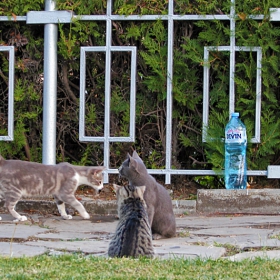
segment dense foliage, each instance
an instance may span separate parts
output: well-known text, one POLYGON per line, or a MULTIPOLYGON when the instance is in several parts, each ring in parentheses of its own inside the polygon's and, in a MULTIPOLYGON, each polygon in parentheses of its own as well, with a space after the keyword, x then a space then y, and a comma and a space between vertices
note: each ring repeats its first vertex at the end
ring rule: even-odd
MULTIPOLYGON (((223 136, 225 124, 228 120, 229 70, 229 52, 210 52, 210 116, 208 133, 218 140, 202 144, 202 123, 203 51, 204 46, 230 46, 229 21, 188 21, 176 21, 174 25, 173 123, 172 140, 172 167, 180 169, 221 169, 223 165, 223 144, 220 140, 223 136)), ((136 143, 111 143, 110 148, 111 168, 118 167, 131 147, 139 151, 149 168, 164 168, 165 142, 167 53, 167 21, 112 21, 113 31, 112 44, 118 46, 126 45, 137 46, 137 95, 136 118, 136 143)), ((44 0, 25 1, 24 6, 21 0, 10 0, 0 2, 0 16, 9 15, 13 21, 0 23, 0 45, 12 45, 16 47, 15 82, 15 142, 0 142, 0 153, 5 157, 41 161, 42 145, 43 35, 43 25, 27 25, 23 22, 17 22, 16 17, 32 10, 44 10, 44 0)), ((280 160, 279 144, 280 140, 279 103, 280 48, 279 44, 280 32, 279 23, 269 21, 269 8, 280 6, 278 0, 264 1, 236 1, 236 46, 262 46, 262 91, 261 144, 248 144, 248 169, 264 170, 270 164, 279 164, 280 160), (264 20, 254 20, 247 15, 264 15, 264 20)), ((102 21, 83 21, 75 20, 72 24, 59 24, 58 61, 57 154, 57 161, 67 160, 73 163, 86 164, 102 164, 103 148, 101 143, 81 143, 78 139, 79 93, 79 59, 81 46, 105 46, 106 23, 102 21)), ((112 53, 111 112, 111 135, 125 137, 128 133, 129 114, 130 60, 130 53, 112 53)), ((86 136, 102 136, 104 124, 105 54, 100 52, 87 55, 87 81, 86 136)), ((236 108, 247 127, 249 138, 254 135, 256 87, 256 54, 252 52, 236 52, 236 108)), ((209 1, 197 0, 179 0, 174 3, 175 14, 229 14, 231 1, 213 0, 209 1)), ((155 1, 149 0, 114 0, 113 12, 120 15, 143 14, 167 14, 168 2, 164 0, 155 1)), ((94 0, 67 1, 57 0, 57 10, 73 10, 76 15, 106 14, 106 1, 94 0)), ((6 135, 6 121, 8 61, 5 53, 0 51, 0 103, 0 135, 6 135)))

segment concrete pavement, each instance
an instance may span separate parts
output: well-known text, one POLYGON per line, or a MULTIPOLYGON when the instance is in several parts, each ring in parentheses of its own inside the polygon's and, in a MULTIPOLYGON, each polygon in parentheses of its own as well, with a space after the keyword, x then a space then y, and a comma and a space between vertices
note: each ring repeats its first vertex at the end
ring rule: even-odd
MULTIPOLYGON (((197 200, 173 200, 173 208, 176 215, 177 229, 177 237, 153 241, 157 258, 164 258, 183 257, 188 258, 227 258, 233 261, 237 261, 246 258, 264 257, 269 258, 280 258, 280 209, 279 205, 280 193, 279 189, 247 190, 197 190, 197 200)), ((58 214, 57 207, 52 199, 41 200, 37 199, 21 201, 17 204, 17 211, 29 217, 27 222, 14 223, 13 218, 4 207, 4 202, 0 202, 0 215, 2 219, 0 223, 0 255, 8 257, 29 256, 44 254, 62 254, 70 252, 77 252, 106 257, 108 246, 117 225, 116 212, 116 201, 104 201, 91 197, 82 197, 81 201, 91 216, 91 220, 84 220, 75 214, 72 208, 68 209, 70 214, 74 215, 73 220, 63 220, 58 214)))
MULTIPOLYGON (((192 214, 177 216, 177 237, 168 239, 154 240, 153 243, 155 248, 156 256, 160 258, 172 258, 176 257, 195 258, 210 258, 214 259, 225 258, 235 261, 258 256, 269 258, 280 258, 280 217, 276 215, 229 215, 225 216, 215 215, 192 214)), ((75 215, 72 220, 64 220, 53 214, 41 214, 35 213, 27 215, 29 220, 25 222, 14 223, 10 214, 1 214, 2 218, 0 222, 0 255, 8 257, 33 256, 43 254, 54 255, 75 252, 105 257, 107 256, 107 249, 111 238, 115 230, 118 221, 114 215, 92 215, 91 220, 84 220, 75 215)))

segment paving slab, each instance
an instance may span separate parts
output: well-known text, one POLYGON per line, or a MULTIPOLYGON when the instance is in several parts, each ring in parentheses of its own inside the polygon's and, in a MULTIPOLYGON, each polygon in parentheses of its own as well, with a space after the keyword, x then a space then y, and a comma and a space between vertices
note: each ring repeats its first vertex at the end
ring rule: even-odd
POLYGON ((56 242, 52 241, 47 241, 39 240, 37 241, 31 241, 24 243, 30 247, 28 248, 33 247, 35 251, 37 247, 38 248, 44 248, 45 251, 56 250, 56 251, 69 252, 80 252, 85 254, 102 255, 106 256, 107 254, 109 243, 110 240, 87 240, 65 241, 60 241, 56 242))
POLYGON ((248 227, 232 226, 234 227, 220 227, 219 229, 215 228, 210 228, 195 230, 190 230, 190 234, 196 235, 199 236, 201 235, 206 236, 232 236, 253 234, 258 236, 261 237, 259 238, 268 236, 268 235, 273 233, 273 229, 263 229, 248 227))
POLYGON ((226 253, 226 249, 221 247, 207 246, 201 246, 189 245, 185 244, 187 245, 175 245, 171 246, 167 245, 163 245, 159 247, 155 246, 155 252, 157 257, 162 259, 175 258, 182 258, 191 259, 195 258, 208 259, 216 259, 220 258, 226 253))
POLYGON ((86 233, 81 232, 77 232, 71 231, 72 232, 66 231, 56 231, 58 232, 53 232, 41 233, 34 235, 35 238, 43 240, 50 240, 57 241, 55 240, 66 241, 85 240, 96 239, 100 239, 100 240, 104 239, 108 239, 112 237, 113 233, 99 232, 86 233))
POLYGON ((10 242, 0 242, 0 245, 1 251, 0 255, 4 257, 32 257, 44 254, 48 251, 47 250, 45 247, 37 247, 35 248, 25 244, 22 244, 10 242))
POLYGON ((185 216, 177 220, 177 227, 182 228, 188 227, 193 229, 198 228, 198 229, 207 228, 220 228, 236 226, 256 227, 263 228, 271 228, 280 227, 280 215, 249 215, 241 214, 235 215, 237 214, 223 215, 208 215, 201 214, 197 215, 193 215, 185 216))
POLYGON ((47 233, 51 230, 44 228, 42 228, 36 225, 15 223, 7 224, 0 223, 0 240, 1 238, 14 239, 27 239, 33 236, 44 233, 47 233))
POLYGON ((245 259, 250 259, 252 260, 256 258, 275 259, 280 259, 280 250, 269 251, 263 250, 262 251, 254 252, 245 252, 237 254, 233 256, 228 257, 225 259, 228 259, 232 261, 241 261, 245 259))
POLYGON ((114 232, 117 226, 118 220, 113 216, 102 216, 102 220, 97 218, 101 216, 96 216, 95 216, 89 220, 84 220, 80 217, 76 216, 71 220, 63 220, 63 219, 59 217, 55 218, 50 218, 45 221, 43 221, 43 225, 44 227, 62 231, 67 232, 73 232, 77 233, 81 232, 86 233, 94 233, 98 232, 103 233, 114 232), (107 220, 111 220, 109 222, 105 221, 107 220))
MULTIPOLYGON (((269 252, 265 257, 280 258, 280 254, 276 253, 280 248, 280 241, 278 237, 280 233, 280 217, 276 215, 231 215, 223 216, 194 214, 187 216, 178 215, 176 219, 177 227, 177 237, 166 239, 154 240, 153 243, 157 257, 164 259, 181 257, 188 258, 209 258, 216 259, 225 257, 227 253, 227 249, 230 245, 245 251, 258 250, 260 253, 269 252)), ((79 216, 74 216, 72 220, 64 220, 59 216, 49 214, 45 215, 35 214, 28 214, 28 221, 15 223, 9 214, 1 214, 3 219, 0 223, 0 256, 33 256, 43 254, 61 254, 69 252, 80 252, 86 254, 107 257, 108 246, 117 226, 118 221, 114 215, 92 215, 91 220, 84 220, 79 216)), ((235 260, 248 256, 253 258, 255 252, 243 252, 228 259, 235 260)))
POLYGON ((187 238, 186 237, 186 242, 190 244, 204 244, 217 246, 224 245, 231 245, 242 250, 244 250, 250 248, 252 249, 257 248, 272 248, 279 247, 280 249, 280 241, 279 239, 271 238, 267 236, 262 238, 257 235, 244 235, 238 236, 239 235, 235 236, 222 237, 216 236, 191 236, 187 238))

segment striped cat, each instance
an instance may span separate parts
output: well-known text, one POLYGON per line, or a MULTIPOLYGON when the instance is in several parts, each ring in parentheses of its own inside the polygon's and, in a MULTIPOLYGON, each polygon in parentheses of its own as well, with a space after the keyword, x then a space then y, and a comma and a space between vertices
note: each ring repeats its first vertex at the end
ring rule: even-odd
POLYGON ((105 167, 99 166, 76 166, 65 162, 54 165, 46 165, 34 162, 30 162, 18 160, 5 160, 0 154, 0 201, 5 200, 6 207, 15 219, 14 222, 22 221, 26 221, 27 217, 19 214, 15 209, 16 204, 22 197, 43 196, 53 195, 55 199, 58 209, 63 219, 72 219, 73 216, 66 214, 65 203, 67 203, 77 210, 84 219, 89 219, 90 217, 84 207, 75 197, 75 192, 81 184, 90 186, 96 190, 99 190, 103 188, 103 177, 102 173, 105 167))
POLYGON ((119 222, 115 233, 109 245, 108 253, 109 257, 138 257, 143 256, 150 257, 154 257, 154 251, 152 243, 152 236, 146 209, 146 204, 143 198, 143 195, 146 187, 144 186, 139 187, 127 186, 123 187, 116 185, 113 186, 117 193, 117 199, 120 203, 119 212, 119 222))

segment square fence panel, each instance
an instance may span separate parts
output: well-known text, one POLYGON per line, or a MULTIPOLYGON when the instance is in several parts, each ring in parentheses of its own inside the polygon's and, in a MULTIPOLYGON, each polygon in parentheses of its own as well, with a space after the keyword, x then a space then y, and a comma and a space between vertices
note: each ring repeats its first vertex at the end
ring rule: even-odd
POLYGON ((5 136, 1 135, 0 137, 0 141, 13 141, 14 139, 14 63, 15 59, 14 48, 13 46, 0 46, 0 52, 8 52, 9 54, 9 70, 8 91, 8 108, 7 115, 6 112, 0 112, 4 114, 8 116, 8 135, 5 136))
MULTIPOLYGON (((256 79, 256 97, 255 128, 255 135, 250 141, 253 143, 260 143, 261 141, 260 137, 261 133, 260 131, 261 117, 261 71, 262 49, 259 47, 240 47, 236 46, 234 50, 235 52, 239 51, 246 52, 257 52, 256 79)), ((208 124, 209 116, 209 86, 210 68, 208 67, 209 59, 209 51, 230 51, 230 47, 226 46, 220 46, 218 47, 210 46, 208 47, 204 47, 204 64, 203 97, 203 142, 206 142, 206 136, 208 124)), ((233 112, 234 110, 235 99, 234 92, 230 90, 229 103, 230 111, 233 112)))
MULTIPOLYGON (((86 54, 92 52, 106 52, 106 47, 81 47, 80 68, 80 107, 79 130, 79 137, 80 141, 89 142, 102 142, 106 141, 113 142, 135 142, 135 116, 136 94, 136 47, 123 46, 121 47, 113 47, 113 46, 109 48, 109 51, 120 52, 131 52, 131 71, 130 75, 131 79, 130 84, 130 114, 129 137, 110 137, 110 127, 106 128, 110 123, 110 106, 105 106, 105 118, 104 122, 105 124, 104 133, 104 137, 93 136, 89 136, 85 135, 85 111, 86 103, 85 105, 86 89, 86 54)), ((110 90, 105 90, 105 100, 110 100, 110 90)), ((109 76, 108 72, 112 69, 106 69, 105 78, 109 76)), ((104 102, 110 105, 110 102, 104 102)))

